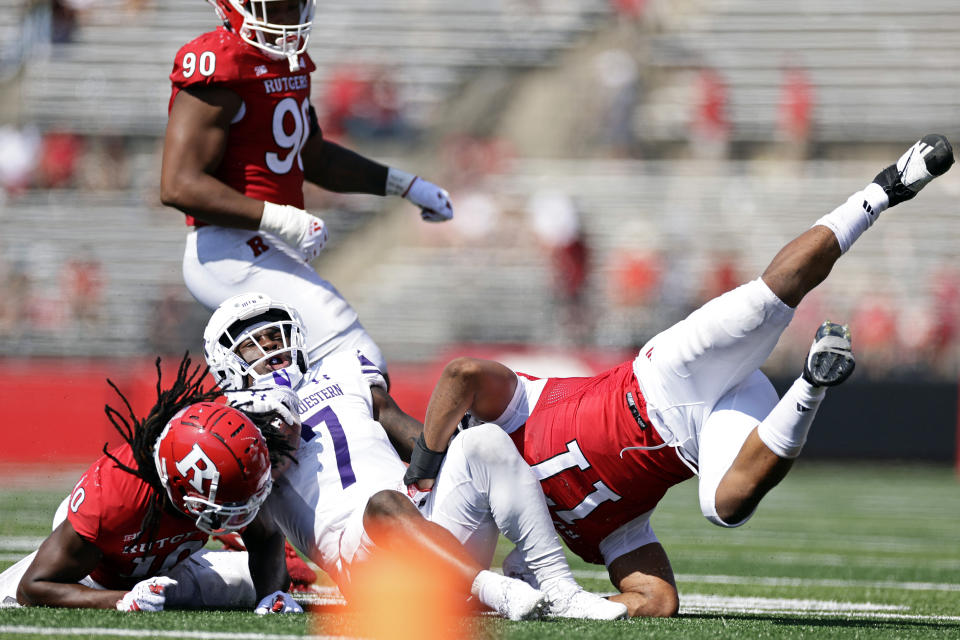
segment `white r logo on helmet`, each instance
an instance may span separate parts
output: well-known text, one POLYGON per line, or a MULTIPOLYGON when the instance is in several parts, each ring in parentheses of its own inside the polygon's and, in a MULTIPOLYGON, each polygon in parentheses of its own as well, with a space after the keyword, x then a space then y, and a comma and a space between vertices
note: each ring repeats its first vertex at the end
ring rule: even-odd
POLYGON ((189 453, 182 459, 175 464, 178 471, 198 492, 203 493, 203 482, 209 478, 215 485, 220 474, 215 464, 203 451, 197 443, 194 443, 193 447, 189 453), (188 475, 192 470, 192 474, 188 475))

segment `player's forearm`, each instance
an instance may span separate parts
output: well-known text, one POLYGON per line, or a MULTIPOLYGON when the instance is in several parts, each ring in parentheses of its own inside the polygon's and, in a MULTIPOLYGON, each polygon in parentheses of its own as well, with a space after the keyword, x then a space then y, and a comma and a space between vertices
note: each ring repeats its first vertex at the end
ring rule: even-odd
POLYGON ((285 554, 285 539, 281 531, 277 530, 263 538, 252 538, 248 535, 243 536, 248 551, 249 567, 258 602, 264 597, 276 591, 285 591, 289 588, 290 580, 286 567, 285 554))
POLYGON ((448 365, 433 391, 426 412, 423 432, 426 446, 433 451, 445 451, 461 419, 470 408, 476 393, 476 384, 470 377, 460 375, 448 365))
POLYGON ((161 187, 161 200, 164 205, 170 206, 207 223, 219 226, 254 230, 259 227, 264 202, 244 195, 208 174, 189 176, 176 176, 163 179, 161 187))
POLYGON ((404 412, 392 401, 382 408, 377 417, 387 434, 392 444, 403 461, 409 462, 416 440, 423 431, 423 425, 418 421, 404 412))
POLYGON ((303 150, 304 171, 306 179, 329 191, 341 193, 363 193, 381 196, 386 195, 386 187, 388 167, 332 142, 325 140, 309 143, 303 150))
POLYGON ((94 589, 76 583, 68 584, 37 580, 26 583, 21 583, 17 591, 17 601, 24 606, 47 606, 51 607, 113 609, 126 592, 110 590, 94 589))

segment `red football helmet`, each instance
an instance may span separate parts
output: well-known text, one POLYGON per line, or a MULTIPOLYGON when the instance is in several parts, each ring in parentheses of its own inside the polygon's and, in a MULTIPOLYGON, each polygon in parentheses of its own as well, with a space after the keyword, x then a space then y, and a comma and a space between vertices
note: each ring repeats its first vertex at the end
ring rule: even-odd
POLYGON ((154 451, 154 460, 160 480, 174 506, 183 513, 196 519, 196 527, 209 534, 219 534, 238 530, 251 523, 272 488, 271 468, 268 450, 261 432, 242 411, 210 401, 190 405, 179 412, 169 421, 157 440, 154 451))
POLYGON ((265 52, 272 57, 288 59, 291 71, 299 70, 298 56, 306 50, 316 6, 316 0, 208 0, 214 7, 218 15, 230 29, 241 37, 245 42, 265 52))

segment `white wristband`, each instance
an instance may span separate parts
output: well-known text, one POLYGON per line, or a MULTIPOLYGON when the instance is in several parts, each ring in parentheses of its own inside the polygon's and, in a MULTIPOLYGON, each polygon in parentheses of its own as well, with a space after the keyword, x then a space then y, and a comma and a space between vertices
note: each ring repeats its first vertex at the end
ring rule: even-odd
POLYGON ((410 187, 417 176, 394 168, 388 168, 387 180, 385 190, 386 195, 397 195, 405 198, 410 187))
POLYGON ((309 224, 309 218, 304 210, 288 205, 280 205, 265 201, 259 228, 262 231, 273 234, 292 247, 299 247, 308 230, 309 224))

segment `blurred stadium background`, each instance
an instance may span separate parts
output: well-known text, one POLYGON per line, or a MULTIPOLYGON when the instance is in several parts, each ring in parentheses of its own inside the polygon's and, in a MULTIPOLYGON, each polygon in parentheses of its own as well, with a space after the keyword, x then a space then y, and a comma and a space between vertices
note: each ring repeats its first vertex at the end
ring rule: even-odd
MULTIPOLYGON (((377 159, 426 175, 451 191, 457 217, 446 225, 426 225, 406 202, 307 190, 308 208, 329 222, 332 243, 315 265, 351 301, 387 356, 399 401, 420 416, 439 368, 450 355, 468 352, 498 357, 533 374, 583 374, 629 358, 645 340, 705 300, 759 273, 781 245, 861 187, 924 133, 936 131, 960 142, 960 5, 946 0, 755 1, 743 0, 368 0, 320 0, 309 52, 317 63, 313 99, 326 135, 377 159)), ((154 356, 175 360, 186 348, 198 355, 206 314, 183 287, 180 268, 185 230, 182 215, 159 204, 159 169, 173 55, 182 44, 218 24, 212 8, 201 0, 0 0, 0 402, 6 415, 4 464, 43 458, 88 463, 110 435, 102 417, 108 375, 145 407, 152 391, 154 356), (11 427, 35 423, 38 406, 51 427, 38 453, 36 430, 11 427)), ((851 322, 859 365, 854 379, 826 403, 807 451, 809 456, 954 461, 957 444, 957 393, 960 356, 959 171, 955 169, 911 202, 889 212, 838 265, 828 283, 807 299, 766 369, 777 381, 794 378, 816 326, 825 318, 851 322)))

